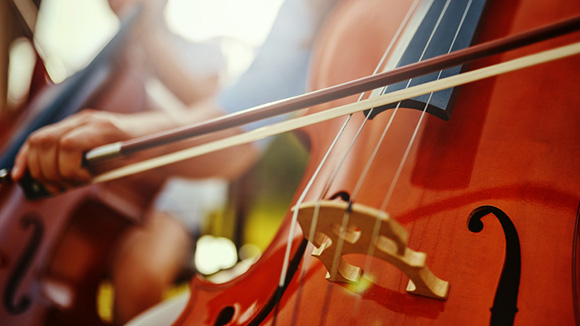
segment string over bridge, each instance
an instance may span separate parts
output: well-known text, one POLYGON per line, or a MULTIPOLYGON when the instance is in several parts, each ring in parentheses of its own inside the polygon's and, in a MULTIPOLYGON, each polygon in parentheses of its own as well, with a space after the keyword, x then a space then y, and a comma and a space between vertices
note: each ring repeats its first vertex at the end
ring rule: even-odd
POLYGON ((410 278, 407 288, 407 292, 414 294, 442 300, 446 300, 449 289, 449 283, 440 279, 432 273, 426 264, 426 253, 417 252, 407 247, 409 235, 405 228, 398 223, 386 213, 364 205, 353 203, 349 208, 349 203, 339 201, 323 200, 318 202, 308 202, 292 209, 299 209, 298 220, 307 239, 315 245, 312 255, 319 259, 327 269, 327 277, 329 281, 354 283, 358 282, 362 273, 361 268, 348 263, 341 256, 355 253, 373 256, 388 262, 403 272, 410 278), (349 214, 347 226, 340 225, 345 214, 349 214), (310 232, 313 218, 317 218, 314 233, 310 232), (378 230, 377 234, 373 236, 373 230, 378 230))

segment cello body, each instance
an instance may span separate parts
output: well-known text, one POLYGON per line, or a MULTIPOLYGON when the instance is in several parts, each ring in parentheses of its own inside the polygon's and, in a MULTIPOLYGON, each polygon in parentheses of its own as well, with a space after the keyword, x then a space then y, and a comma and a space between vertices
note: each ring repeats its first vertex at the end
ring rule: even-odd
MULTIPOLYGON (((580 106, 579 77, 580 58, 576 56, 461 86, 449 122, 427 114, 421 123, 406 160, 401 162, 421 115, 416 109, 398 109, 365 179, 360 179, 366 164, 395 110, 384 111, 366 124, 351 150, 347 150, 364 117, 355 114, 336 147, 339 154, 333 154, 306 196, 306 202, 320 200, 349 201, 376 209, 385 207, 388 214, 409 232, 408 247, 426 254, 426 263, 435 275, 449 283, 449 292, 444 301, 407 293, 409 277, 386 261, 363 254, 345 255, 344 260, 363 268, 361 279, 353 284, 325 280, 327 270, 319 260, 310 256, 314 247, 310 244, 301 256, 303 234, 299 230, 293 236, 290 267, 283 294, 276 293, 292 219, 290 211, 272 243, 259 260, 243 275, 225 284, 212 284, 198 277, 192 280, 190 301, 175 325, 474 325, 501 324, 532 325, 571 325, 580 322, 579 222, 580 184, 580 106), (325 186, 344 154, 349 154, 325 193, 325 186), (385 198, 394 181, 394 190, 385 205, 385 198)), ((312 88, 317 89, 371 74, 411 3, 376 0, 363 1, 345 0, 336 7, 319 36, 317 52, 313 59, 312 88)), ((580 2, 490 1, 479 32, 478 43, 491 40, 580 14, 580 2)), ((298 195, 314 173, 344 120, 339 119, 303 129, 309 138, 310 158, 298 195)), ((577 40, 580 35, 574 34, 472 63, 466 69, 474 69, 577 40)), ((339 104, 335 102, 311 110, 321 110, 339 104)), ((358 225, 348 224, 348 228, 357 229, 358 225)))

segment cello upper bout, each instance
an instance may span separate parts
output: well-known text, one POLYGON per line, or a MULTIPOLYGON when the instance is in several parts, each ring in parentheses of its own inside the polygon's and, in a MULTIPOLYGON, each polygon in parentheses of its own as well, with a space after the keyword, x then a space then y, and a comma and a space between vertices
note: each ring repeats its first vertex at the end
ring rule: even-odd
MULTIPOLYGON (((411 6, 411 1, 400 1, 370 0, 366 1, 344 0, 339 3, 326 20, 318 36, 311 61, 311 74, 310 85, 312 89, 319 89, 365 76, 371 75, 379 62, 389 43, 395 34, 406 13, 411 6)), ((347 99, 341 100, 347 103, 352 101, 352 96, 350 101, 347 99)))

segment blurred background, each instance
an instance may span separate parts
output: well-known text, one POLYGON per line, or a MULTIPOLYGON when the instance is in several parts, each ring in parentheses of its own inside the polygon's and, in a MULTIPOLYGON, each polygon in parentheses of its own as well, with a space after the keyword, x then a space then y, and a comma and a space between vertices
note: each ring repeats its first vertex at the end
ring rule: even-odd
MULTIPOLYGON (((167 24, 174 33, 192 42, 205 42, 218 39, 227 58, 228 72, 230 78, 244 70, 251 61, 256 50, 265 39, 281 3, 280 0, 168 0, 164 13, 167 24)), ((42 0, 38 15, 34 36, 36 45, 45 63, 51 79, 57 83, 63 80, 86 65, 114 34, 119 28, 119 19, 111 10, 106 0, 42 0)), ((13 64, 14 68, 26 65, 20 62, 13 64)), ((18 55, 13 59, 17 60, 22 56, 18 55)))
MULTIPOLYGON (((36 63, 40 60, 45 69, 48 84, 59 84, 86 66, 120 29, 119 16, 113 12, 107 0, 14 0, 12 4, 4 0, 0 6, 0 70, 0 123, 8 123, 12 115, 26 106, 36 63), (19 14, 14 14, 15 7, 19 14)), ((191 269, 216 282, 224 282, 245 270, 268 245, 286 212, 291 199, 301 177, 307 157, 306 149, 291 135, 277 136, 270 142, 262 158, 253 169, 233 186, 229 184, 225 201, 207 211, 198 235, 195 256, 191 258, 191 269)), ((185 58, 198 56, 202 67, 210 66, 219 73, 218 88, 225 87, 248 67, 268 33, 282 0, 168 0, 161 13, 171 34, 178 40, 176 49, 183 52, 185 58), (204 52, 208 45, 212 51, 204 52)), ((162 104, 175 102, 156 78, 147 78, 144 84, 149 96, 162 104)), ((105 281, 99 292, 99 313, 106 321, 111 319, 111 285, 105 281)), ((176 284, 175 291, 185 291, 188 273, 180 284, 176 284)), ((166 296, 174 295, 170 290, 166 296)))

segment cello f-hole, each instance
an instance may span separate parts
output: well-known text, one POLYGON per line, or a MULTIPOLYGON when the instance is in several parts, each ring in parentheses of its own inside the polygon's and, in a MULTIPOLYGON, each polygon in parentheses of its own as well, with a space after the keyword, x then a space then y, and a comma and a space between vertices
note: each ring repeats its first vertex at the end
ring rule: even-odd
POLYGON ((345 202, 350 202, 350 194, 346 191, 339 191, 331 196, 330 199, 333 200, 338 198, 345 202))
POLYGON ((226 306, 228 307, 224 307, 218 315, 214 324, 216 326, 222 326, 227 324, 231 321, 233 316, 235 312, 235 308, 231 306, 226 306))
POLYGON ((4 306, 8 313, 15 315, 25 312, 30 306, 32 302, 31 298, 28 296, 23 296, 16 302, 15 298, 18 287, 26 273, 38 249, 42 239, 44 231, 44 226, 40 218, 34 215, 25 215, 21 220, 21 225, 23 229, 32 228, 32 233, 28 243, 16 267, 10 276, 3 296, 4 306))
POLYGON ((480 219, 489 214, 495 215, 501 223, 506 239, 506 252, 503 269, 501 275, 496 292, 493 305, 491 308, 491 316, 490 325, 513 325, 516 314, 518 310, 517 305, 521 268, 521 257, 519 236, 513 223, 507 215, 501 209, 491 206, 481 206, 472 211, 468 220, 468 227, 471 232, 478 233, 483 229, 483 223, 480 219))

